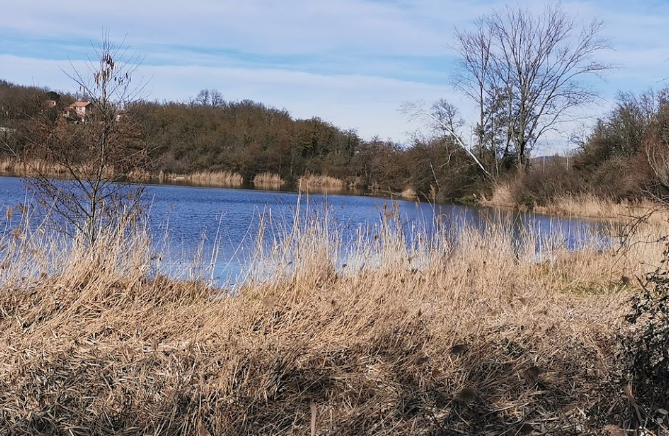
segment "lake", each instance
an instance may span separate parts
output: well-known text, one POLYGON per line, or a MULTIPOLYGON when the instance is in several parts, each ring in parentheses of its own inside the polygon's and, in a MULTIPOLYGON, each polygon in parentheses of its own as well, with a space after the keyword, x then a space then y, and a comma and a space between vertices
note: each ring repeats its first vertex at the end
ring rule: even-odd
MULTIPOLYGON (((168 258, 165 263, 173 268, 190 263, 200 247, 204 263, 211 263, 211 277, 220 285, 234 283, 239 279, 255 250, 262 219, 266 230, 262 244, 269 245, 274 237, 284 234, 290 229, 297 214, 326 219, 328 224, 340 237, 344 247, 353 242, 361 232, 368 233, 378 226, 386 212, 393 209, 407 233, 429 236, 438 230, 436 222, 455 230, 464 223, 483 229, 492 222, 506 221, 519 239, 526 230, 545 236, 558 235, 563 245, 571 249, 576 249, 593 234, 601 233, 604 224, 591 221, 497 211, 489 209, 456 205, 437 205, 363 196, 312 194, 308 195, 286 192, 163 185, 150 185, 145 188, 150 227, 157 244, 168 258)), ((31 198, 23 179, 0 176, 0 211, 28 202, 31 198)), ((11 230, 4 212, 0 218, 0 231, 11 230)))

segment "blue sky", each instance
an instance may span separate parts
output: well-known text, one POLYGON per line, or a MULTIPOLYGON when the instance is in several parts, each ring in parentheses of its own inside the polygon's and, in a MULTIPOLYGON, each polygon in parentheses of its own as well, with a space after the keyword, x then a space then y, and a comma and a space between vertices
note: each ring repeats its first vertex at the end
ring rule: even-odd
MULTIPOLYGON (((366 140, 374 135, 406 143, 421 123, 402 114, 398 108, 406 101, 432 102, 443 97, 459 105, 466 116, 472 108, 450 84, 456 56, 449 48, 455 29, 467 29, 476 18, 506 4, 540 8, 540 1, 508 2, 485 0, 235 0, 193 0, 176 2, 169 0, 123 0, 76 3, 47 0, 4 1, 0 23, 0 78, 21 84, 45 86, 58 90, 77 91, 63 72, 80 66, 106 27, 113 41, 125 40, 131 51, 145 58, 136 75, 149 79, 148 99, 185 101, 205 88, 218 89, 226 100, 250 99, 288 111, 296 118, 319 117, 345 129, 355 129, 366 140)), ((600 115, 612 105, 618 91, 640 92, 669 86, 669 1, 633 0, 615 1, 562 1, 564 10, 583 22, 602 19, 613 50, 601 53, 601 59, 619 66, 608 74, 605 82, 592 82, 605 100, 583 111, 584 116, 600 115)), ((563 147, 576 124, 542 144, 545 153, 563 147)))

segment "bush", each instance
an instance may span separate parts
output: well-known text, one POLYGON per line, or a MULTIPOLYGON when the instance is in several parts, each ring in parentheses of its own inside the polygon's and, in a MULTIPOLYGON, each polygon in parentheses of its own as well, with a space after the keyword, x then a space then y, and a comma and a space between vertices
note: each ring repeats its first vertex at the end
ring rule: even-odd
POLYGON ((669 403, 669 245, 668 243, 661 266, 655 271, 649 274, 647 278, 648 283, 640 293, 631 298, 631 310, 624 319, 636 327, 629 333, 622 336, 622 351, 627 364, 626 382, 632 382, 639 400, 647 406, 667 408, 669 403))
POLYGON ((557 197, 576 193, 581 191, 580 180, 575 173, 567 168, 565 160, 560 158, 553 158, 549 162, 531 167, 529 171, 521 176, 515 183, 514 195, 514 199, 517 204, 532 208, 535 206, 544 206, 554 201, 557 197))

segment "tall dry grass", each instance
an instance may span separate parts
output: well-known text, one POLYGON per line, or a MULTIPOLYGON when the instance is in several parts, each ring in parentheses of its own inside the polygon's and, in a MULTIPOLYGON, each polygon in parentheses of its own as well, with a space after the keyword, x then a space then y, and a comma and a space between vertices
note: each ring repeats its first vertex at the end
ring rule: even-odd
POLYGON ((266 172, 255 175, 252 182, 256 188, 267 189, 278 189, 287 183, 283 180, 279 174, 272 173, 268 172, 266 172))
POLYGON ((330 176, 309 173, 300 177, 298 183, 299 189, 302 191, 308 191, 313 189, 324 190, 322 189, 343 190, 346 188, 346 181, 330 176))
POLYGON ((62 177, 66 177, 68 173, 67 168, 57 164, 38 159, 28 160, 5 158, 0 163, 0 174, 6 174, 24 177, 32 177, 40 174, 49 177, 53 177, 57 178, 62 177))
POLYGON ((535 208, 536 212, 553 215, 568 216, 575 216, 609 220, 622 218, 627 219, 645 216, 649 216, 653 221, 666 224, 668 216, 666 212, 666 207, 646 199, 635 201, 623 200, 625 201, 614 201, 610 199, 597 197, 593 195, 585 195, 572 196, 568 195, 557 197, 552 204, 545 206, 535 208))
POLYGON ((199 171, 187 174, 165 173, 160 173, 159 178, 160 182, 183 183, 199 186, 232 187, 241 187, 243 184, 243 178, 240 174, 227 171, 199 171))
MULTIPOLYGON (((626 250, 604 249, 596 242, 577 252, 569 252, 555 235, 538 257, 538 235, 527 234, 521 244, 510 225, 492 225, 483 231, 468 226, 455 233, 445 230, 433 238, 401 230, 391 211, 385 211, 386 219, 359 232, 353 247, 342 247, 342 238, 327 216, 297 220, 268 247, 260 244, 247 281, 233 294, 214 289, 201 280, 173 280, 161 275, 145 228, 104 229, 93 247, 57 239, 39 230, 5 233, 0 244, 0 425, 7 434, 189 434, 212 435, 263 434, 308 434, 313 425, 316 434, 358 435, 363 434, 527 434, 533 431, 554 434, 597 434, 605 424, 624 424, 632 411, 613 378, 617 367, 615 335, 636 281, 621 280, 621 275, 641 276, 660 259, 661 243, 633 244, 626 240, 626 250)), ((653 241, 659 229, 644 226, 634 238, 653 241)))
POLYGON ((514 196, 512 183, 507 182, 501 182, 494 185, 489 198, 483 197, 481 201, 482 205, 487 207, 504 208, 512 208, 518 206, 514 196))
MULTIPOLYGON (((589 194, 581 194, 577 195, 562 195, 555 198, 548 205, 533 205, 532 212, 554 216, 567 216, 605 220, 628 221, 643 218, 659 224, 665 224, 669 218, 666 207, 660 203, 645 199, 634 201, 626 200, 618 201, 589 194)), ((512 183, 504 182, 496 185, 488 198, 482 197, 481 205, 488 207, 503 208, 517 208, 526 209, 526 205, 519 205, 514 196, 514 187, 512 183)))
MULTIPOLYGON (((161 182, 176 183, 185 183, 197 186, 232 187, 241 187, 243 183, 243 178, 240 174, 227 171, 200 171, 184 174, 160 172, 156 174, 146 170, 135 169, 125 175, 130 182, 144 183, 157 180, 161 182)), ((0 161, 0 174, 5 174, 26 177, 33 177, 37 175, 59 178, 70 178, 67 168, 60 165, 40 160, 23 160, 6 158, 0 161)), ((107 168, 103 177, 111 178, 115 176, 113 169, 107 168)), ((78 170, 89 174, 94 167, 83 167, 78 170)))
MULTIPOLYGON (((84 174, 94 174, 97 167, 93 164, 72 164, 70 168, 64 165, 39 159, 28 159, 30 160, 6 158, 0 161, 0 174, 23 177, 46 177, 62 179, 70 179, 72 176, 70 169, 74 170, 80 177, 84 174)), ((148 182, 154 178, 152 174, 147 171, 135 169, 125 176, 129 181, 136 182, 148 182)), ((114 168, 107 166, 103 172, 103 177, 107 179, 111 179, 121 175, 115 172, 114 168)))

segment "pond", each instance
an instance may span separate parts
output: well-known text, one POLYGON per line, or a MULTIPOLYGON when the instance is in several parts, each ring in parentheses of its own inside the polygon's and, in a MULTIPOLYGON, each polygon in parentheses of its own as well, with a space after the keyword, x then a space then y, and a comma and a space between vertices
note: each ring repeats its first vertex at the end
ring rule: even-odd
MULTIPOLYGON (((369 233, 391 212, 407 232, 429 236, 445 226, 456 231, 459 226, 468 225, 482 229, 491 224, 503 221, 511 226, 513 233, 520 239, 525 232, 546 236, 558 235, 565 247, 575 249, 594 235, 603 234, 604 224, 593 221, 514 213, 459 205, 436 205, 364 196, 314 194, 253 190, 178 186, 174 185, 148 185, 145 190, 150 229, 154 237, 168 253, 172 265, 191 262, 194 255, 200 251, 204 262, 211 263, 211 276, 219 285, 236 282, 243 273, 255 251, 261 226, 265 228, 263 244, 269 244, 278 236, 288 234, 296 216, 324 218, 341 240, 344 247, 352 243, 362 233, 369 233)), ((9 208, 31 201, 24 179, 0 176, 0 232, 10 230, 5 212, 9 208)))

